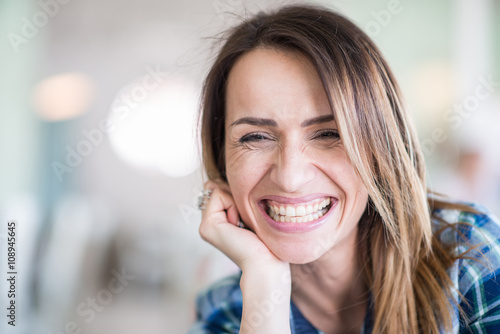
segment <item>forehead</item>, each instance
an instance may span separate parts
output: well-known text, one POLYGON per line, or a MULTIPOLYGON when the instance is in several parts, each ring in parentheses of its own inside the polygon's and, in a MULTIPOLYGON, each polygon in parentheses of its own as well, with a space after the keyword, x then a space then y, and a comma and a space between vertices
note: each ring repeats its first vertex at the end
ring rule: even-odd
POLYGON ((262 48, 253 50, 240 57, 230 72, 228 79, 226 95, 226 120, 233 120, 240 117, 250 116, 279 118, 283 117, 303 119, 326 114, 330 110, 325 92, 320 79, 315 69, 306 57, 300 54, 262 48))

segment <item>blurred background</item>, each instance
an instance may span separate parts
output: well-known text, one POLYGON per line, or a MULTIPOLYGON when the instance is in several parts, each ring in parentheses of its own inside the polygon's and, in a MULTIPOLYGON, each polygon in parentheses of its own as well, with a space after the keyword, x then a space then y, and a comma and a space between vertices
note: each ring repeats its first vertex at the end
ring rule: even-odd
MULTIPOLYGON (((16 327, 9 326, 2 310, 0 333, 185 333, 194 319, 194 300, 197 290, 238 269, 220 253, 202 241, 198 234, 199 216, 195 199, 203 183, 195 140, 195 122, 201 84, 220 42, 215 36, 248 15, 295 1, 193 0, 179 1, 141 0, 0 0, 0 268, 0 309, 7 307, 7 221, 17 221, 16 327)), ((496 0, 375 0, 339 1, 309 1, 337 9, 353 20, 372 37, 384 53, 399 80, 415 121, 427 161, 430 188, 463 200, 480 202, 500 214, 500 2, 496 0)))

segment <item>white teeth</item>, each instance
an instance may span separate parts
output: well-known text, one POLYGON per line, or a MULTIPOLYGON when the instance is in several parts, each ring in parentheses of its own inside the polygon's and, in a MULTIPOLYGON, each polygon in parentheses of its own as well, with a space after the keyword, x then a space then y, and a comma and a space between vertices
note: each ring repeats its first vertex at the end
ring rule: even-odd
POLYGON ((321 217, 328 211, 326 208, 331 202, 331 198, 325 198, 319 201, 319 199, 312 203, 311 204, 294 206, 290 205, 281 205, 278 203, 269 202, 269 214, 272 219, 276 221, 283 222, 300 223, 304 222, 309 222, 317 219, 321 217))
POLYGON ((306 210, 304 206, 298 206, 295 210, 295 215, 298 216, 304 216, 306 214, 306 210))
POLYGON ((328 198, 324 200, 321 203, 320 207, 317 209, 321 209, 329 205, 330 203, 330 199, 328 198))

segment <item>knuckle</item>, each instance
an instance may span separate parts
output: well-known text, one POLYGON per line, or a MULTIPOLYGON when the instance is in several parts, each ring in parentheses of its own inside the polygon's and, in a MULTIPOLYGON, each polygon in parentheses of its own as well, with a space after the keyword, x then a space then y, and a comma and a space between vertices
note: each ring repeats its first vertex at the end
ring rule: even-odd
POLYGON ((209 241, 207 240, 208 238, 208 232, 206 227, 205 224, 202 223, 199 228, 199 233, 201 237, 204 241, 209 241))
POLYGON ((204 189, 212 189, 217 187, 217 185, 214 181, 210 180, 204 183, 204 189))
POLYGON ((199 233, 202 239, 207 242, 210 242, 211 238, 212 227, 207 224, 207 222, 203 222, 203 220, 199 227, 199 233))

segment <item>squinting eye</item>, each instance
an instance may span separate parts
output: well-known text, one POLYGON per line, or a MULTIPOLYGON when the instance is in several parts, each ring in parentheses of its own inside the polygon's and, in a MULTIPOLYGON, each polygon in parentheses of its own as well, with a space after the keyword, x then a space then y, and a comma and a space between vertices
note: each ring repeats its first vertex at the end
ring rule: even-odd
POLYGON ((314 139, 338 139, 340 138, 339 134, 337 130, 333 130, 329 129, 327 130, 323 130, 319 131, 314 135, 314 139))
POLYGON ((259 133, 250 133, 252 134, 248 134, 239 139, 240 144, 241 143, 254 142, 265 140, 268 139, 270 139, 263 134, 259 133))

